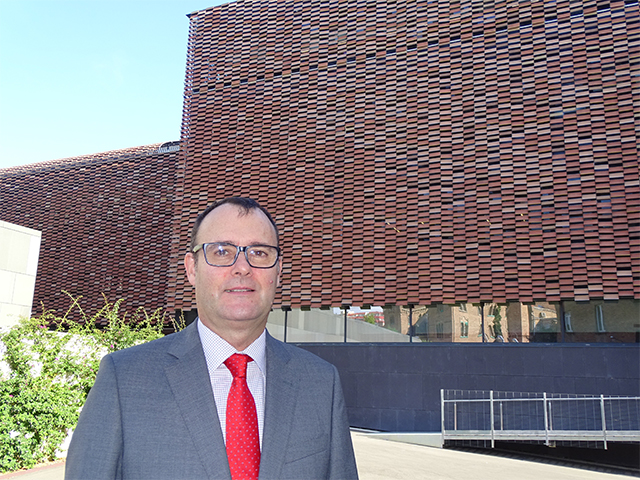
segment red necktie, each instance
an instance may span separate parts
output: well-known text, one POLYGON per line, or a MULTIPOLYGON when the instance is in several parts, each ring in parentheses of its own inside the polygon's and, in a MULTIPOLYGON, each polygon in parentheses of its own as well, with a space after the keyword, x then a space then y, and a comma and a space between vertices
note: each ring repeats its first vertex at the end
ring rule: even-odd
POLYGON ((246 381, 247 363, 253 360, 248 355, 240 354, 232 354, 224 363, 233 375, 233 380, 227 400, 226 421, 226 448, 231 475, 233 480, 253 480, 258 479, 260 459, 260 448, 256 408, 254 400, 246 381))

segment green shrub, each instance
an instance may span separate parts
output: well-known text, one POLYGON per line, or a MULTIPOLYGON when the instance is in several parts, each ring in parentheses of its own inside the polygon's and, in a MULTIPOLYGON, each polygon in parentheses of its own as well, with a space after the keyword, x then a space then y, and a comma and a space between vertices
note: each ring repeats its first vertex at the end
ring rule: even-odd
POLYGON ((105 298, 105 306, 93 317, 87 316, 78 303, 80 299, 71 297, 71 306, 61 318, 46 310, 38 317, 22 320, 7 332, 0 334, 0 473, 31 467, 42 461, 54 460, 58 449, 78 420, 79 412, 94 381, 101 359, 105 354, 161 337, 165 318, 159 309, 151 314, 140 308, 129 318, 119 312, 122 300, 110 305, 105 298), (73 322, 68 319, 71 312, 77 312, 80 322, 73 322), (102 320, 108 321, 104 328, 98 327, 102 320))
POLYGON ((363 318, 364 321, 371 324, 376 324, 376 318, 374 314, 370 312, 366 314, 365 314, 363 318))

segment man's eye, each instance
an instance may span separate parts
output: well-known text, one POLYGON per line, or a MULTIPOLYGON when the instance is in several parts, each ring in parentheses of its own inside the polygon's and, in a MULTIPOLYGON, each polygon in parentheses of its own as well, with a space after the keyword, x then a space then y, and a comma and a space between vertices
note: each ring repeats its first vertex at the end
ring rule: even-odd
POLYGON ((250 251, 250 255, 256 257, 261 257, 268 256, 268 254, 265 250, 257 249, 251 249, 250 251))
POLYGON ((222 246, 211 246, 213 247, 209 250, 213 256, 222 257, 223 257, 235 254, 231 252, 229 248, 226 248, 222 246))

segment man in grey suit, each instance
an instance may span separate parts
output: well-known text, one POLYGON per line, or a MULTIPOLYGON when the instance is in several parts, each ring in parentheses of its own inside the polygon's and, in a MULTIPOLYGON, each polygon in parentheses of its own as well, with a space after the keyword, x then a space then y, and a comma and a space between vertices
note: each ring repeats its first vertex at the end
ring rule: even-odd
POLYGON ((282 268, 277 228, 270 214, 252 199, 232 197, 210 205, 196 220, 192 233, 191 247, 185 258, 187 277, 195 289, 199 319, 181 331, 149 343, 110 354, 103 359, 95 383, 84 406, 68 452, 65 479, 233 479, 256 478, 253 474, 235 472, 236 454, 228 453, 225 444, 230 433, 227 408, 236 380, 225 360, 235 354, 247 355, 246 384, 255 402, 255 444, 259 441, 255 474, 261 479, 357 479, 357 473, 341 385, 336 368, 308 352, 273 339, 265 329, 282 268))

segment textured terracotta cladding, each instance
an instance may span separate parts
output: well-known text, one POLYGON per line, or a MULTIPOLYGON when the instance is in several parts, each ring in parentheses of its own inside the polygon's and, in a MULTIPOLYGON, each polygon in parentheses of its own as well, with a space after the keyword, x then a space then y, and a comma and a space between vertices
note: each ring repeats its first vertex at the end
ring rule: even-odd
POLYGON ((235 2, 191 14, 180 152, 159 153, 155 145, 0 170, 0 219, 44 232, 34 302, 57 310, 69 305, 62 288, 85 298, 84 307, 93 312, 101 306, 100 291, 112 301, 123 297, 127 308, 195 309, 194 294, 183 273, 182 261, 193 219, 210 201, 230 195, 252 195, 272 211, 280 228, 285 259, 283 282, 275 306, 397 305, 489 301, 574 300, 640 298, 640 181, 637 145, 639 13, 638 2, 498 2, 500 9, 491 2, 261 2, 235 2))
POLYGON ((33 313, 41 311, 41 304, 62 314, 70 305, 69 298, 60 292, 65 290, 76 296, 83 296, 81 306, 92 315, 104 304, 100 294, 104 293, 110 302, 124 298, 123 308, 131 312, 141 305, 150 311, 167 306, 165 294, 172 232, 172 213, 177 151, 158 153, 159 144, 0 170, 0 219, 42 231, 42 239, 34 299, 33 313))
POLYGON ((275 305, 308 306, 420 304, 487 301, 640 298, 640 195, 637 130, 639 18, 637 1, 583 2, 446 2, 266 1, 232 3, 194 13, 190 17, 181 163, 178 168, 176 226, 169 288, 170 303, 187 310, 195 307, 193 293, 179 269, 193 217, 210 202, 232 194, 256 197, 273 212, 281 230, 285 262, 283 285, 275 305))

